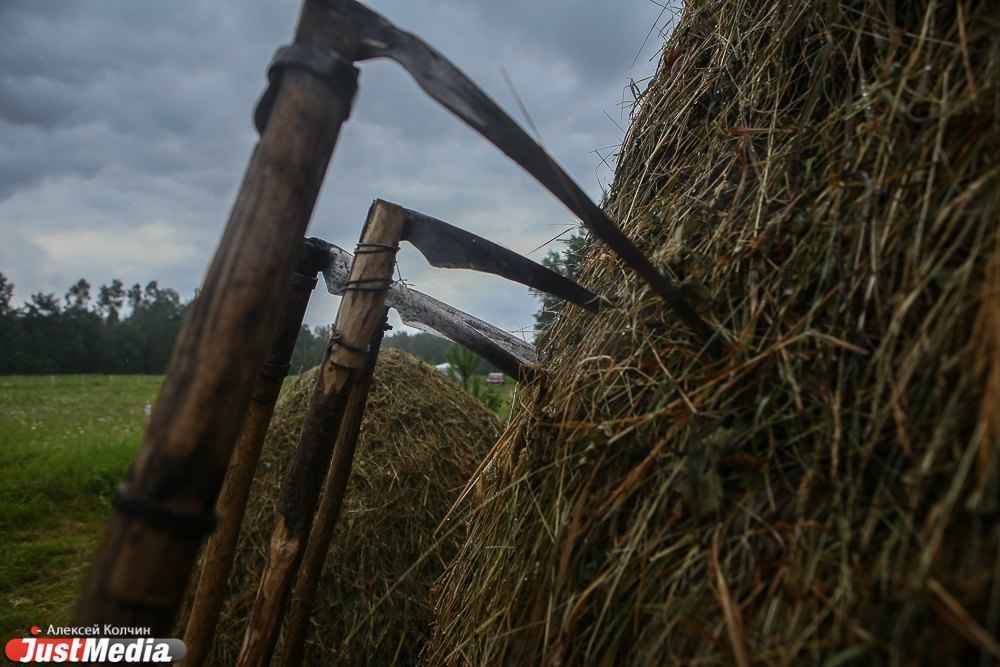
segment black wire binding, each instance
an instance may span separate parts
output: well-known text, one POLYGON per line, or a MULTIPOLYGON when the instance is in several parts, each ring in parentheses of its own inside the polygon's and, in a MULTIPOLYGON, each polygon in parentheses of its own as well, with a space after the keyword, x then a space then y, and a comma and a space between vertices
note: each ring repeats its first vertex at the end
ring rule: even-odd
POLYGON ((303 287, 311 290, 315 289, 318 280, 317 276, 310 276, 295 272, 292 276, 290 282, 294 286, 303 287))
POLYGON ((331 346, 338 345, 352 352, 359 354, 369 354, 370 350, 370 346, 363 349, 352 345, 345 342, 340 331, 336 329, 332 329, 331 337, 328 343, 328 350, 331 346))
POLYGON ((264 369, 261 373, 261 375, 278 380, 284 379, 288 374, 291 366, 290 362, 283 364, 275 364, 264 362, 263 365, 264 369))
POLYGON ((369 278, 367 279, 355 279, 346 281, 343 291, 364 291, 375 292, 388 290, 392 284, 391 278, 369 278), (366 287, 356 286, 360 283, 380 283, 380 285, 372 287, 366 287))
POLYGON ((397 252, 400 250, 400 246, 396 245, 376 243, 358 243, 355 251, 355 255, 364 254, 375 254, 385 252, 397 252), (362 247, 367 248, 373 248, 370 250, 362 250, 362 247))
POLYGON ((254 114, 254 123, 258 133, 262 136, 276 96, 282 73, 286 69, 292 67, 307 70, 340 93, 348 110, 356 93, 359 70, 338 53, 324 49, 312 44, 296 42, 282 47, 277 50, 267 71, 268 85, 257 104, 254 114))
POLYGON ((183 539, 199 540, 213 531, 219 519, 219 514, 214 509, 210 514, 198 515, 182 512, 156 501, 129 492, 123 483, 116 487, 111 503, 113 508, 153 529, 168 533, 183 539))

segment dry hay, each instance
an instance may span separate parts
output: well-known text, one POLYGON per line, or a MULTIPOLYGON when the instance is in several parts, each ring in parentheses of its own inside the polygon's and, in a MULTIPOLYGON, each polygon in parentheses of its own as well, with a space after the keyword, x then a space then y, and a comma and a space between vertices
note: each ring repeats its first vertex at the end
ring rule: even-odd
MULTIPOLYGON (((433 368, 400 350, 384 349, 380 353, 340 520, 335 530, 318 589, 304 665, 413 665, 431 630, 430 588, 458 550, 464 527, 435 542, 433 532, 501 430, 500 422, 482 404, 433 368)), ((248 506, 210 663, 229 666, 235 663, 266 558, 267 546, 275 518, 275 500, 308 409, 317 369, 298 376, 274 413, 248 506)))
POLYGON ((479 479, 468 541, 442 581, 437 625, 424 662, 431 665, 845 665, 996 665, 1000 604, 997 459, 1000 431, 1000 2, 716 1, 689 3, 634 114, 606 208, 645 252, 673 274, 691 300, 728 340, 732 353, 714 363, 648 288, 595 245, 584 260, 583 283, 616 297, 621 308, 596 317, 570 306, 546 338, 552 374, 547 383, 518 394, 515 415, 479 479))

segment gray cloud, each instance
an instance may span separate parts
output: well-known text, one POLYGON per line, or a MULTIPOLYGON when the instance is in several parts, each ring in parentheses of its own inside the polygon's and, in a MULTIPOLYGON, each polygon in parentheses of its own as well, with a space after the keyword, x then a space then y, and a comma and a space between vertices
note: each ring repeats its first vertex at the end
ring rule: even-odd
POLYGON ((504 32, 508 45, 516 48, 526 57, 533 60, 562 60, 570 63, 572 75, 588 80, 588 85, 604 86, 617 83, 623 72, 623 63, 627 66, 638 53, 641 43, 634 38, 650 28, 659 11, 653 3, 624 5, 612 2, 580 2, 569 0, 542 2, 535 0, 511 0, 501 3, 485 0, 468 4, 479 13, 481 24, 495 26, 504 32))
MULTIPOLYGON (((96 286, 118 276, 130 284, 156 279, 189 297, 199 282, 222 229, 256 136, 251 125, 252 108, 263 88, 265 67, 275 48, 291 40, 299 0, 178 0, 168 3, 138 3, 133 0, 4 0, 0 5, 0 269, 17 284, 19 299, 34 291, 62 291, 82 275, 96 286)), ((420 35, 463 68, 521 122, 521 113, 499 70, 506 71, 553 156, 597 199, 601 193, 596 150, 617 144, 622 135, 605 113, 620 122, 622 91, 629 77, 641 79, 653 71, 648 61, 662 41, 654 36, 633 69, 628 68, 661 8, 648 0, 537 1, 379 0, 370 4, 399 25, 420 35)), ((381 197, 441 217, 528 254, 572 224, 571 215, 509 160, 427 98, 401 68, 390 62, 362 63, 361 90, 350 121, 345 125, 309 233, 352 248, 371 199, 381 197)), ((417 254, 408 250, 399 258, 402 275, 417 287, 508 328, 529 327, 536 305, 524 288, 493 279, 429 269, 417 254)), ((316 325, 333 318, 335 299, 315 299, 308 320, 316 325)))

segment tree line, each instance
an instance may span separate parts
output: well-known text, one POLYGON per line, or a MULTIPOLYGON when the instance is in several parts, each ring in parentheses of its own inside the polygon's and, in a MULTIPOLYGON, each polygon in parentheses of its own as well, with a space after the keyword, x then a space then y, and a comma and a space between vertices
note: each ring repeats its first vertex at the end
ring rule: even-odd
POLYGON ((127 289, 117 278, 109 285, 101 285, 94 299, 90 283, 83 278, 70 287, 61 299, 54 293, 35 292, 20 308, 12 305, 15 286, 0 272, 0 374, 163 374, 190 303, 182 301, 178 293, 170 288, 161 289, 155 280, 143 287, 138 283, 127 289))
MULTIPOLYGON (((575 281, 578 277, 581 262, 586 253, 590 243, 589 232, 584 228, 580 228, 561 240, 567 246, 562 252, 558 252, 550 250, 542 261, 543 265, 565 277, 575 281)), ((541 307, 534 316, 535 322, 535 330, 540 334, 550 327, 559 313, 565 308, 565 301, 549 294, 530 288, 529 292, 541 301, 541 307)))
MULTIPOLYGON (((0 271, 0 374, 163 374, 190 305, 172 288, 160 288, 155 279, 143 287, 138 283, 127 289, 121 280, 115 279, 108 285, 101 285, 94 295, 90 282, 81 278, 60 298, 54 293, 35 292, 20 308, 12 304, 15 285, 0 271)), ((434 366, 445 362, 449 342, 429 334, 399 332, 384 339, 383 346, 402 349, 434 366)), ((291 361, 292 374, 317 366, 322 358, 330 333, 330 326, 309 327, 303 324, 291 361)), ((549 252, 542 264, 574 280, 580 259, 588 240, 585 233, 577 232, 562 241, 568 246, 563 253, 549 252)), ((531 290, 543 303, 535 316, 537 332, 545 330, 565 304, 560 299, 531 290)), ((483 375, 497 370, 484 360, 474 374, 483 375)))
MULTIPOLYGON (((192 301, 184 301, 172 288, 160 288, 156 280, 143 287, 138 283, 127 289, 120 279, 99 287, 95 298, 90 282, 81 278, 60 298, 54 293, 35 292, 20 308, 13 305, 15 285, 0 271, 0 375, 19 374, 163 374, 192 301)), ((400 332, 385 339, 382 346, 402 349, 433 365, 444 363, 449 342, 429 334, 400 332)), ((311 327, 303 324, 291 360, 291 373, 295 374, 318 365, 322 359, 331 330, 330 326, 311 327)), ((484 361, 476 373, 483 375, 496 370, 484 361)))

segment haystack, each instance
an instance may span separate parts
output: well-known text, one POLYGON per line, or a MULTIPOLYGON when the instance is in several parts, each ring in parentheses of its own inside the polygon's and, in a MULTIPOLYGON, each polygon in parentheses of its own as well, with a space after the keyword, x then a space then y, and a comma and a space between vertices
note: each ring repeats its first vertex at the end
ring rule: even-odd
POLYGON ((442 581, 435 632, 424 659, 427 665, 993 665, 1000 656, 1000 538, 997 465, 1000 425, 1000 2, 813 1, 712 0, 689 3, 632 118, 606 209, 719 330, 731 352, 714 361, 646 286, 594 244, 582 263, 583 284, 616 298, 620 308, 595 317, 569 306, 545 340, 552 373, 546 384, 517 395, 514 418, 479 479, 469 539, 442 581))
MULTIPOLYGON (((429 635, 433 616, 430 605, 430 588, 456 553, 464 532, 461 515, 449 523, 457 528, 436 541, 432 534, 499 433, 501 423, 481 403, 435 369, 400 350, 382 349, 377 364, 346 497, 319 585, 304 665, 413 665, 429 635)), ((275 411, 248 506, 210 664, 234 665, 263 569, 275 514, 275 502, 307 411, 316 375, 315 369, 297 377, 275 411)))

